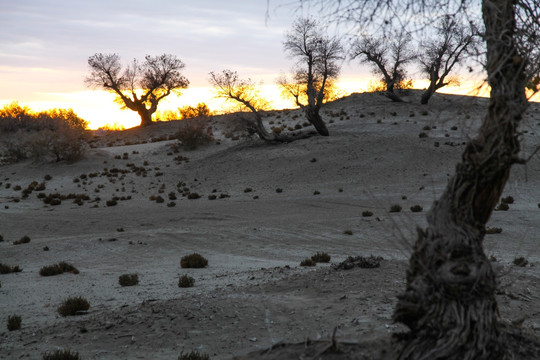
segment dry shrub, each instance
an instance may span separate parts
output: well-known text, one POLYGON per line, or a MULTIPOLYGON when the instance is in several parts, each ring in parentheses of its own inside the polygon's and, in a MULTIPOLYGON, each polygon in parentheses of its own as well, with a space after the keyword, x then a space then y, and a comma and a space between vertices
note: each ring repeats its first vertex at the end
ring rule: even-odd
POLYGON ((351 269, 355 267, 366 268, 376 268, 380 267, 380 262, 384 259, 381 257, 374 257, 372 254, 368 257, 358 256, 354 257, 350 256, 343 262, 337 265, 333 265, 334 269, 339 270, 347 270, 351 269))
POLYGON ((185 354, 182 352, 178 358, 178 360, 210 360, 210 359, 209 355, 202 353, 202 354, 196 351, 192 351, 190 352, 185 354))
POLYGON ((192 253, 194 254, 187 255, 181 258, 181 267, 184 268, 203 268, 207 266, 208 264, 208 260, 201 255, 197 253, 192 253))
POLYGON ((184 275, 179 278, 178 287, 185 288, 194 286, 195 280, 194 278, 188 275, 184 275))
POLYGON ((208 126, 206 119, 190 119, 188 120, 183 120, 182 124, 177 132, 174 137, 180 141, 186 150, 193 150, 200 146, 207 144, 215 140, 210 126, 208 126))
POLYGON ((517 257, 513 260, 513 264, 517 266, 523 267, 527 266, 529 262, 523 257, 517 257))
POLYGON ((39 272, 41 276, 52 276, 61 274, 67 272, 65 273, 79 274, 79 270, 77 269, 72 265, 66 262, 60 262, 60 263, 48 266, 41 267, 40 272, 39 272))
POLYGON ((512 196, 508 196, 506 197, 505 197, 501 199, 501 203, 509 204, 513 204, 514 202, 514 198, 512 196))
POLYGON ((307 259, 302 260, 299 266, 308 267, 316 266, 316 262, 309 258, 305 258, 307 259))
POLYGON ((311 257, 311 260, 317 263, 327 263, 329 262, 331 258, 330 255, 325 252, 317 252, 316 254, 311 257))
POLYGON ((0 263, 0 274, 4 274, 20 272, 23 270, 17 265, 15 266, 11 266, 1 263, 0 263))
POLYGON ((17 245, 29 243, 32 240, 27 236, 26 235, 24 236, 20 239, 13 242, 13 245, 17 245))
POLYGON ((136 274, 124 274, 120 276, 119 277, 119 284, 124 287, 127 286, 134 286, 138 284, 139 282, 138 275, 136 274))
POLYGON ((424 209, 419 205, 414 205, 409 209, 413 212, 420 212, 424 209))
POLYGON ((21 316, 15 315, 8 317, 7 328, 10 331, 20 330, 21 328, 22 319, 21 316))
POLYGON ((395 205, 391 205, 389 212, 399 212, 403 209, 402 208, 399 204, 393 204, 395 205))
POLYGON ((55 350, 54 352, 50 353, 45 353, 43 356, 42 360, 79 360, 80 358, 78 353, 76 352, 72 352, 69 350, 55 350))
POLYGON ((363 217, 371 217, 373 214, 373 212, 369 211, 363 211, 362 214, 363 217))
POLYGON ((57 309, 58 313, 62 316, 74 316, 86 311, 91 307, 88 301, 82 297, 70 297, 65 300, 61 306, 57 309))

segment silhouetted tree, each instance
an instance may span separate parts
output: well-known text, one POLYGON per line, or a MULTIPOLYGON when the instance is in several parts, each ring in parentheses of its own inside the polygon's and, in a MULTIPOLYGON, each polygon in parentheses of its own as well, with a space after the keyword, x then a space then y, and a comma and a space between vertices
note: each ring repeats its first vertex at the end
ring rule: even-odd
POLYGON ((265 128, 259 111, 268 107, 268 103, 261 97, 259 91, 254 83, 249 79, 246 80, 240 79, 237 72, 226 69, 220 73, 210 72, 210 83, 214 86, 217 96, 227 100, 231 100, 240 104, 246 109, 252 112, 255 119, 249 123, 261 139, 269 141, 274 141, 279 139, 279 134, 268 132, 265 128))
POLYGON ((384 92, 387 97, 396 102, 400 102, 403 100, 394 91, 400 88, 403 83, 406 83, 406 71, 405 66, 417 57, 411 49, 411 36, 405 32, 401 31, 395 33, 392 40, 385 36, 376 37, 367 35, 362 35, 353 42, 351 52, 351 59, 358 59, 363 63, 369 63, 373 65, 373 73, 382 75, 381 81, 385 84, 386 88, 384 92))
POLYGON ((343 59, 344 53, 343 47, 338 39, 324 35, 321 24, 310 18, 299 18, 293 23, 292 30, 286 33, 285 40, 283 44, 285 52, 297 61, 292 80, 290 81, 285 78, 281 78, 278 82, 289 96, 293 97, 297 105, 303 109, 309 122, 314 125, 318 133, 324 136, 328 136, 329 132, 319 113, 320 109, 323 104, 328 82, 338 77, 340 70, 339 61, 343 59), (305 94, 306 102, 302 101, 302 94, 305 94))
MULTIPOLYGON (((538 89, 533 80, 539 69, 538 49, 540 45, 540 7, 537 0, 481 0, 481 8, 485 29, 483 36, 487 48, 485 66, 491 90, 488 110, 478 133, 466 146, 461 160, 441 197, 435 202, 427 215, 427 228, 419 230, 409 265, 406 288, 395 307, 394 320, 405 324, 410 330, 399 359, 445 359, 466 360, 481 359, 540 358, 540 345, 538 339, 529 337, 523 332, 502 325, 499 320, 495 293, 497 286, 494 271, 483 250, 485 227, 503 191, 513 164, 526 162, 519 157, 520 145, 518 127, 527 108, 526 85, 538 89)), ((471 16, 481 9, 469 9, 472 1, 462 0, 388 0, 368 1, 342 0, 334 4, 335 14, 364 23, 378 19, 389 22, 385 14, 412 16, 401 20, 423 19, 422 15, 427 16, 448 11, 446 14, 464 12, 471 16)), ((328 3, 317 0, 325 9, 328 3)))
POLYGON ((152 124, 152 115, 157 109, 158 103, 164 98, 174 92, 188 87, 189 81, 180 73, 185 66, 183 62, 173 55, 164 54, 159 56, 146 55, 145 60, 141 65, 135 58, 130 65, 123 69, 118 55, 97 53, 88 59, 91 74, 85 81, 90 86, 103 89, 117 95, 116 101, 124 107, 137 112, 141 118, 141 126, 147 126, 152 124))
POLYGON ((428 87, 422 95, 421 100, 421 104, 427 104, 432 95, 439 89, 457 81, 449 75, 454 67, 460 63, 467 54, 467 49, 475 43, 475 37, 471 29, 459 24, 453 16, 448 15, 443 18, 435 29, 436 33, 431 39, 421 42, 418 50, 420 67, 421 72, 426 75, 430 83, 428 87))

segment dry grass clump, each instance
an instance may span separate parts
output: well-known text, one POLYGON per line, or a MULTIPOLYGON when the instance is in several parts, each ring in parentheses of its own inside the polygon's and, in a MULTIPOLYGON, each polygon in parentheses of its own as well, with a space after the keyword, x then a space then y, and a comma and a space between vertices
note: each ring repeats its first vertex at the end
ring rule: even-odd
POLYGON ((112 206, 116 206, 117 204, 117 200, 113 198, 114 199, 107 200, 106 202, 106 206, 110 207, 112 206))
POLYGON ((4 274, 20 272, 23 270, 17 265, 15 266, 11 266, 1 263, 0 263, 0 274, 4 274))
POLYGON ((194 286, 195 280, 194 278, 188 275, 184 275, 180 277, 178 283, 178 287, 185 288, 194 286))
POLYGON ((184 268, 203 268, 207 266, 208 264, 208 260, 201 255, 197 253, 192 253, 194 254, 187 255, 181 258, 181 267, 184 268))
POLYGON ((345 230, 343 233, 347 235, 353 235, 353 234, 352 230, 345 230))
POLYGON ((312 256, 311 259, 313 261, 317 263, 327 263, 329 262, 331 258, 330 255, 325 252, 318 252, 312 256))
POLYGON ((282 193, 283 191, 283 189, 281 188, 277 188, 276 191, 276 193, 282 193))
POLYGON ((369 211, 363 211, 362 214, 363 217, 371 217, 373 214, 373 212, 369 211))
POLYGON ((501 202, 495 209, 495 211, 505 211, 509 210, 509 206, 508 203, 504 202, 501 202))
POLYGON ((60 262, 60 263, 48 266, 41 267, 40 272, 39 272, 41 276, 52 276, 61 274, 65 272, 75 274, 79 274, 79 270, 77 269, 72 265, 66 262, 60 262))
POLYGON ((10 331, 20 330, 21 328, 22 319, 21 316, 18 315, 8 316, 7 329, 10 331))
POLYGON ((511 196, 506 196, 508 197, 501 198, 501 203, 509 204, 513 204, 514 202, 514 198, 511 196))
POLYGON ((76 352, 72 352, 69 350, 55 350, 54 352, 50 353, 45 353, 43 356, 42 360, 80 360, 79 354, 76 352))
POLYGON ((392 205, 391 206, 389 212, 393 213, 395 212, 399 212, 403 209, 402 208, 399 204, 394 204, 392 205))
POLYGON ((82 297, 71 297, 66 299, 61 306, 57 309, 58 313, 62 316, 72 316, 80 314, 86 311, 91 307, 88 301, 82 297))
POLYGON ((201 196, 197 193, 193 192, 195 193, 189 193, 187 196, 187 198, 191 200, 195 199, 199 199, 201 196))
POLYGON ((119 284, 124 287, 127 286, 134 286, 138 284, 139 282, 138 275, 136 274, 124 274, 120 276, 119 277, 119 284))
POLYGON ((424 209, 419 205, 414 205, 409 209, 413 212, 420 212, 424 209))
POLYGON ((17 245, 29 243, 31 240, 29 236, 26 235, 21 238, 20 239, 13 242, 13 245, 17 245))
POLYGON ((210 360, 210 359, 209 355, 195 351, 191 351, 191 352, 184 354, 183 352, 179 355, 178 360, 210 360))
POLYGON ((308 267, 316 266, 316 262, 314 261, 310 258, 305 258, 307 259, 302 260, 299 266, 308 267))
POLYGON ((183 120, 180 128, 174 136, 177 139, 181 142, 184 149, 189 150, 193 150, 202 145, 204 145, 214 141, 214 138, 211 127, 207 125, 204 119, 191 119, 187 120, 183 120))
POLYGON ((495 227, 493 228, 486 228, 486 234, 498 234, 502 233, 502 228, 495 227))
POLYGON ((513 264, 517 266, 523 267, 527 266, 529 262, 523 257, 517 257, 513 260, 513 264))

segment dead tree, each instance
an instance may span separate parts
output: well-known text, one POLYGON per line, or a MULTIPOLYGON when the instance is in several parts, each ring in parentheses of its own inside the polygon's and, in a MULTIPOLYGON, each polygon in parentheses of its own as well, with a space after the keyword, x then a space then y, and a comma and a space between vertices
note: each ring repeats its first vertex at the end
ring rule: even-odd
POLYGON ((87 85, 114 93, 117 97, 115 101, 123 107, 137 112, 141 118, 141 126, 147 126, 152 124, 152 115, 157 109, 158 103, 169 94, 188 87, 189 81, 181 74, 181 70, 185 67, 184 63, 173 55, 164 54, 159 56, 146 56, 145 61, 141 64, 135 59, 129 66, 123 69, 118 55, 97 53, 88 59, 91 74, 86 80, 87 85))
POLYGON ((343 58, 344 49, 338 39, 325 36, 319 23, 312 18, 300 18, 295 21, 291 30, 287 33, 283 45, 286 52, 297 61, 292 82, 283 77, 278 83, 284 89, 284 93, 292 97, 298 106, 304 110, 307 119, 316 129, 319 134, 325 136, 329 135, 328 129, 319 113, 325 99, 327 83, 338 77, 340 69, 339 61, 343 58))
POLYGON ((464 26, 458 23, 455 18, 448 15, 444 17, 436 28, 436 33, 434 37, 424 42, 420 43, 418 60, 420 64, 420 70, 428 79, 430 83, 428 87, 423 93, 421 97, 421 104, 427 104, 434 93, 439 89, 457 81, 449 75, 455 67, 462 61, 467 54, 467 49, 475 44, 475 36, 471 29, 464 26))
POLYGON ((259 92, 255 85, 250 79, 246 80, 240 79, 236 71, 224 70, 220 73, 210 72, 210 83, 213 85, 218 97, 219 97, 239 103, 245 108, 251 111, 255 119, 254 121, 250 121, 250 124, 261 139, 268 141, 275 141, 279 139, 279 134, 268 132, 265 128, 259 111, 265 109, 268 105, 266 101, 260 97, 259 92))
POLYGON ((398 102, 403 101, 399 95, 395 92, 406 79, 406 71, 405 66, 416 58, 416 56, 411 49, 411 37, 407 33, 403 32, 396 33, 393 39, 388 39, 386 36, 376 37, 364 35, 356 39, 352 44, 351 59, 359 59, 361 63, 368 63, 373 65, 373 72, 376 74, 382 74, 382 81, 386 87, 384 94, 393 101, 398 102))

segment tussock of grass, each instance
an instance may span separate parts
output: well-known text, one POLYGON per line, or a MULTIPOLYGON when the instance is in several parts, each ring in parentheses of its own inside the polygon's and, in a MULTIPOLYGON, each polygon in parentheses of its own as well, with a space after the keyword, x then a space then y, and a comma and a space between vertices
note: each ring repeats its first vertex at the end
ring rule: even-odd
POLYGON ((208 264, 208 260, 201 255, 197 253, 192 253, 194 254, 187 255, 181 258, 181 267, 184 268, 203 268, 207 266, 208 264))
POLYGON ((4 274, 20 272, 23 270, 17 265, 15 266, 11 266, 4 264, 0 263, 0 274, 4 274))
POLYGON ((195 351, 191 351, 191 352, 185 354, 183 353, 182 352, 178 358, 178 360, 210 360, 210 359, 209 355, 195 351))
POLYGON ((312 256, 311 259, 313 261, 317 263, 327 263, 329 262, 331 258, 330 255, 325 252, 318 252, 312 256))
POLYGON ((80 360, 79 354, 77 352, 73 352, 69 350, 56 350, 53 352, 44 354, 42 360, 80 360))
POLYGON ((308 267, 316 266, 316 262, 309 258, 305 258, 307 259, 302 260, 299 266, 308 267))
POLYGON ((13 242, 13 245, 17 245, 29 243, 32 240, 26 235, 20 239, 13 242))
POLYGON ((58 313, 62 316, 74 316, 86 311, 91 307, 88 301, 82 297, 70 297, 65 300, 61 306, 57 309, 58 313))
POLYGON ((138 275, 136 274, 124 274, 120 276, 119 277, 119 284, 124 287, 127 286, 134 286, 138 284, 139 282, 138 275))
POLYGON ((10 331, 20 330, 21 328, 22 319, 21 316, 18 315, 8 316, 7 329, 10 331))
POLYGON ((523 267, 527 266, 529 262, 523 257, 517 257, 513 260, 513 264, 517 266, 523 267))
POLYGON ((48 266, 41 267, 40 272, 39 272, 41 276, 52 276, 61 274, 65 272, 75 274, 79 274, 79 271, 72 265, 66 262, 60 262, 60 263, 48 266))
POLYGON ((399 212, 403 209, 402 208, 399 204, 394 204, 392 205, 391 206, 389 212, 393 213, 395 212, 399 212))
POLYGON ((195 280, 194 278, 188 275, 184 275, 179 278, 178 287, 185 288, 194 286, 195 280))
POLYGON ((419 205, 414 205, 409 209, 413 212, 420 212, 424 209, 419 205))

